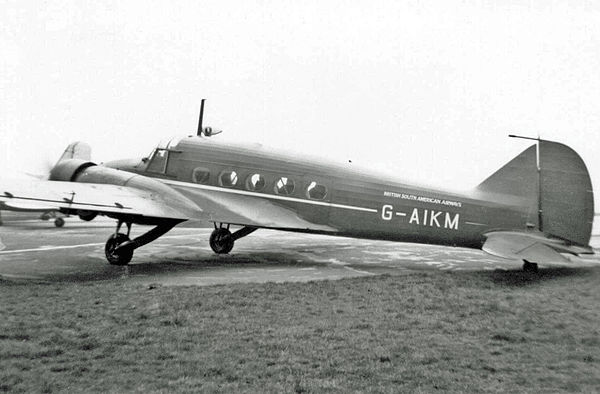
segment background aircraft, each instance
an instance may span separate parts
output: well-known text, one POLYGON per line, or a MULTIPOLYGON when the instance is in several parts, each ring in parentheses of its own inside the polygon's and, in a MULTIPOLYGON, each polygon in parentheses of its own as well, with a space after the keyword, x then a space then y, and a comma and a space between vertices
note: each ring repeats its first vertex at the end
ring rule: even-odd
MULTIPOLYGON (((2 209, 3 207, 5 213, 7 211, 17 212, 11 216, 9 213, 9 218, 13 220, 18 220, 37 219, 46 221, 54 218, 53 224, 54 222, 55 227, 63 227, 65 223, 64 216, 66 216, 57 211, 49 211, 43 210, 40 216, 39 211, 28 209, 21 210, 13 208, 5 204, 2 204, 2 209)), ((0 210, 0 225, 3 225, 6 220, 6 214, 3 214, 2 210, 0 210)))
POLYGON ((524 270, 537 270, 537 262, 569 262, 561 253, 574 254, 593 253, 589 243, 594 212, 591 181, 585 165, 577 153, 565 145, 540 139, 468 193, 451 193, 408 184, 356 169, 349 165, 339 165, 304 157, 289 156, 257 146, 223 144, 208 137, 215 133, 210 128, 202 128, 203 100, 197 134, 155 149, 150 156, 138 159, 119 160, 97 165, 91 162, 89 146, 80 142, 72 143, 51 171, 48 181, 24 181, 0 184, 0 204, 58 210, 67 214, 105 215, 117 219, 116 229, 106 242, 105 253, 110 264, 129 264, 135 250, 163 235, 176 225, 187 220, 207 220, 215 224, 209 242, 215 253, 229 253, 237 240, 261 228, 393 241, 427 243, 481 249, 496 256, 524 260, 524 270), (153 229, 132 240, 129 236, 132 224, 153 225, 153 229), (242 226, 238 231, 230 232, 230 225, 242 226))
MULTIPOLYGON (((0 201, 0 225, 3 225, 1 214, 2 210, 16 212, 24 214, 19 216, 24 218, 31 219, 32 215, 27 215, 28 213, 32 214, 37 213, 40 220, 46 221, 52 219, 55 226, 59 228, 64 226, 65 222, 64 218, 70 216, 69 212, 63 213, 58 209, 49 209, 48 204, 37 204, 33 201, 22 200, 12 200, 10 201, 0 201)), ((76 150, 65 154, 71 156, 76 155, 89 157, 91 154, 91 148, 85 144, 77 144, 75 148, 76 150)), ((84 221, 91 221, 96 217, 96 213, 80 210, 74 211, 80 219, 84 221)), ((30 174, 26 173, 27 176, 39 180, 47 180, 49 175, 30 174)), ((64 153, 56 164, 60 163, 65 157, 64 153)), ((52 166, 47 164, 51 171, 52 166)))

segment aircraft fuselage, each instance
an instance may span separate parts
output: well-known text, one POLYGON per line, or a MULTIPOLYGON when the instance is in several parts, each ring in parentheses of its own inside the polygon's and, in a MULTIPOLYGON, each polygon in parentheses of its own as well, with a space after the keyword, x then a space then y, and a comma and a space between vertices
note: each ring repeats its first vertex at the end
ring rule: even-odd
MULTIPOLYGON (((107 166, 159 179, 199 204, 209 215, 212 208, 196 195, 200 192, 213 194, 215 198, 233 196, 262 200, 294 212, 302 220, 323 227, 300 229, 264 226, 275 229, 319 233, 360 238, 423 243, 480 248, 485 239, 484 234, 493 230, 516 229, 525 230, 536 224, 536 213, 527 203, 506 195, 494 194, 482 195, 476 191, 469 193, 453 193, 412 185, 356 169, 350 164, 345 166, 329 164, 309 158, 284 155, 266 150, 259 146, 244 146, 219 143, 206 138, 193 137, 181 140, 176 146, 161 151, 157 150, 150 159, 110 162, 107 166)), ((242 221, 230 224, 246 225, 242 221)))

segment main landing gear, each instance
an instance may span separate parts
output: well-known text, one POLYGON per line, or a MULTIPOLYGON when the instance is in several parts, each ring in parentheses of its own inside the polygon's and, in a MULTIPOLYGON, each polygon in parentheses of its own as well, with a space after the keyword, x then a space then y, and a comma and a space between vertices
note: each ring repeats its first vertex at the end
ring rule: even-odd
POLYGON ((105 254, 108 261, 111 265, 127 265, 132 259, 134 250, 153 241, 167 232, 180 222, 179 220, 165 220, 159 223, 155 228, 132 240, 129 238, 132 222, 125 222, 127 229, 127 234, 120 233, 119 231, 124 221, 119 219, 115 233, 109 237, 105 245, 105 254))
POLYGON ((131 242, 129 236, 129 232, 130 226, 128 226, 128 231, 127 235, 122 233, 116 233, 111 235, 107 241, 105 245, 105 254, 108 261, 111 265, 127 265, 131 260, 133 256, 133 248, 124 248, 117 252, 117 248, 127 242, 131 242))
POLYGON ((228 224, 227 227, 223 227, 222 222, 218 228, 216 223, 214 223, 215 229, 210 236, 209 243, 212 250, 218 254, 228 254, 233 248, 236 240, 246 236, 257 230, 257 227, 244 227, 233 233, 230 232, 228 224))
POLYGON ((538 272, 538 264, 533 262, 529 262, 528 260, 523 260, 523 271, 525 272, 534 273, 538 272))

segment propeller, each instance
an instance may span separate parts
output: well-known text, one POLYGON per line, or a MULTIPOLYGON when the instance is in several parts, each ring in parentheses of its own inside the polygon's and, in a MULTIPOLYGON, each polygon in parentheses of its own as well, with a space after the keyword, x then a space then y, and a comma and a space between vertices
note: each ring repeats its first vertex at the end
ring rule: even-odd
POLYGON ((36 172, 23 172, 23 174, 36 179, 41 180, 49 180, 50 173, 55 164, 49 156, 45 156, 34 171, 36 172))

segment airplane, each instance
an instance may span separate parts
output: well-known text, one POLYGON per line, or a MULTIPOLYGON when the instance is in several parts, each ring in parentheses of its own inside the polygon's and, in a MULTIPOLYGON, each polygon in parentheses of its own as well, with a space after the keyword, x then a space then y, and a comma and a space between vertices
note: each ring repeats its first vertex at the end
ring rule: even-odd
MULTIPOLYGON (((54 218, 53 222, 55 226, 59 228, 64 226, 65 222, 63 215, 58 211, 48 210, 43 209, 40 216, 36 215, 35 218, 42 220, 47 221, 54 218)), ((12 207, 4 205, 4 211, 12 211, 26 213, 30 212, 39 214, 40 211, 33 209, 19 209, 16 207, 12 207)), ((26 219, 30 219, 34 218, 29 215, 17 216, 21 220, 26 219)), ((0 209, 0 226, 3 225, 2 216, 2 212, 0 209)), ((66 217, 68 215, 64 215, 66 217)))
POLYGON ((156 148, 148 157, 112 161, 99 165, 91 161, 89 146, 81 141, 70 144, 45 181, 0 182, 0 205, 16 205, 58 210, 66 214, 103 215, 116 219, 116 229, 105 243, 105 254, 109 264, 126 265, 132 260, 134 250, 153 241, 184 221, 201 220, 212 222, 214 229, 209 238, 209 246, 217 255, 232 252, 235 242, 259 229, 267 229, 368 239, 431 244, 480 249, 495 256, 522 261, 524 271, 536 272, 540 263, 566 263, 570 261, 565 255, 594 254, 589 242, 594 214, 593 188, 585 163, 575 151, 563 144, 542 139, 509 135, 536 141, 473 189, 463 193, 450 192, 413 185, 345 165, 284 154, 258 146, 220 142, 211 137, 219 132, 203 125, 204 101, 202 99, 197 133, 156 148), (130 234, 132 224, 155 226, 150 230, 132 240, 130 234), (229 226, 240 226, 239 230, 232 232, 229 226))

